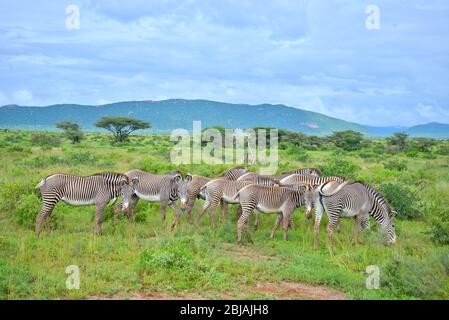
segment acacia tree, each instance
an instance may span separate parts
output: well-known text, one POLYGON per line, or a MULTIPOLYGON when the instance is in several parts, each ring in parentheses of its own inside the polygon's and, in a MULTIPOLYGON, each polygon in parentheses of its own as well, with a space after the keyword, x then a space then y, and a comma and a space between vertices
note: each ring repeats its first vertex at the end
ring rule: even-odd
POLYGON ((121 117, 105 116, 97 121, 95 125, 97 127, 105 129, 113 133, 114 138, 114 142, 122 142, 126 140, 131 133, 137 130, 146 129, 151 127, 149 123, 142 120, 126 117, 121 117))
POLYGON ((347 130, 343 131, 337 131, 333 132, 331 136, 329 136, 329 140, 333 142, 336 146, 341 148, 347 151, 352 151, 360 149, 363 146, 362 143, 364 139, 363 135, 359 132, 351 130, 347 130))
POLYGON ((392 137, 388 137, 387 139, 387 143, 390 145, 395 146, 400 150, 398 151, 405 151, 407 147, 409 135, 403 132, 396 132, 398 133, 394 133, 392 137))
POLYGON ((63 130, 65 135, 73 144, 80 143, 84 136, 83 132, 81 131, 81 127, 76 123, 75 123, 68 121, 61 121, 63 122, 56 123, 56 127, 63 130))

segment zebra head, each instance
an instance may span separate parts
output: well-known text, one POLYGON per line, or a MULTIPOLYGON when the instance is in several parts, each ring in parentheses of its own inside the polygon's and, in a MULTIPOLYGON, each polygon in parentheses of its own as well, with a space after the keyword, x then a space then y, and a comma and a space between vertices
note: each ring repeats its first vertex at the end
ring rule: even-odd
POLYGON ((305 189, 304 194, 306 209, 305 215, 308 221, 309 220, 310 220, 312 216, 313 201, 314 193, 314 188, 310 185, 305 185, 304 187, 305 189))
POLYGON ((189 203, 190 193, 190 184, 192 180, 192 175, 188 174, 189 175, 186 175, 185 179, 179 182, 178 187, 178 196, 180 200, 181 204, 180 208, 184 211, 187 209, 188 201, 189 203))
POLYGON ((391 210, 391 213, 389 217, 389 221, 387 225, 386 230, 387 241, 389 245, 392 245, 396 244, 396 236, 394 220, 397 213, 395 210, 391 210))
POLYGON ((136 187, 139 182, 139 178, 138 177, 134 177, 131 181, 131 183, 129 183, 127 179, 122 179, 120 182, 120 195, 123 199, 122 208, 125 215, 126 217, 128 214, 129 210, 129 206, 131 199, 135 192, 136 187))

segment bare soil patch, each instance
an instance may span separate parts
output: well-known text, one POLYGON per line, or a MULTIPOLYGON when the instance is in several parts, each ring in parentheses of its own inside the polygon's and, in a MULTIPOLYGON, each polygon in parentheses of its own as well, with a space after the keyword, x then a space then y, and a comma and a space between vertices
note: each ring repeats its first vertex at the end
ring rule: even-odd
POLYGON ((255 286, 249 286, 245 288, 252 292, 260 293, 274 296, 277 299, 289 299, 312 300, 343 300, 347 299, 346 293, 327 287, 307 284, 304 283, 283 281, 279 283, 258 281, 255 286))

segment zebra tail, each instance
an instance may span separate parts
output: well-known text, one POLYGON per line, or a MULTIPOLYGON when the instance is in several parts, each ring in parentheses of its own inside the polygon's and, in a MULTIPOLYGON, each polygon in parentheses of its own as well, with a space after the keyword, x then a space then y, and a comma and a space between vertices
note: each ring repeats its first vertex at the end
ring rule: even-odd
POLYGON ((39 189, 43 186, 45 185, 47 178, 42 179, 36 186, 35 189, 39 189))

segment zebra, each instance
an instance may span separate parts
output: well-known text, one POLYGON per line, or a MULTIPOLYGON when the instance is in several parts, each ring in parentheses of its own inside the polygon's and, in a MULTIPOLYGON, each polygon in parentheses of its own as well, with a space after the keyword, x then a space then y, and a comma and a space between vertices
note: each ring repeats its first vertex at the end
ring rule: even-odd
POLYGON ((278 186, 279 184, 279 180, 271 176, 267 176, 258 174, 253 172, 247 172, 238 178, 236 181, 250 181, 256 184, 278 186))
POLYGON ((201 194, 205 197, 205 202, 200 210, 196 223, 198 225, 201 218, 204 214, 207 209, 209 209, 210 222, 213 229, 215 226, 215 209, 217 205, 221 202, 223 203, 222 212, 223 217, 227 212, 227 203, 235 204, 239 204, 238 200, 235 200, 234 198, 238 191, 245 186, 252 184, 252 182, 248 181, 230 181, 218 178, 210 181, 205 185, 201 189, 201 194))
POLYGON ((50 232, 49 220, 52 212, 56 204, 61 200, 70 205, 79 206, 96 205, 95 224, 95 233, 100 234, 104 209, 111 200, 121 196, 126 204, 133 194, 127 193, 127 186, 137 184, 136 180, 130 180, 126 175, 112 172, 96 173, 90 176, 76 176, 58 173, 48 176, 39 182, 35 189, 39 189, 43 203, 42 207, 36 218, 35 227, 35 233, 38 238, 41 231, 41 224, 43 220, 47 231, 50 232))
POLYGON ((319 177, 321 173, 321 172, 319 169, 315 168, 299 168, 301 169, 296 169, 291 171, 285 172, 279 175, 273 177, 276 178, 274 179, 280 180, 294 174, 306 175, 315 177, 319 177))
POLYGON ((233 168, 226 171, 222 174, 221 178, 224 178, 228 180, 234 181, 238 179, 241 176, 248 172, 248 170, 242 167, 235 167, 237 168, 233 168))
POLYGON ((306 192, 305 196, 306 200, 306 211, 305 215, 308 220, 312 217, 313 197, 313 191, 320 185, 324 183, 329 181, 333 181, 341 183, 347 180, 343 177, 335 176, 322 177, 318 177, 309 175, 301 174, 293 174, 287 176, 279 181, 280 185, 304 185, 306 188, 306 192))
POLYGON ((329 239, 331 246, 334 246, 333 237, 333 230, 341 217, 354 217, 355 221, 354 236, 354 240, 358 243, 358 237, 361 229, 369 226, 368 216, 370 216, 375 219, 381 231, 385 233, 386 239, 388 244, 396 244, 396 237, 394 221, 396 213, 391 207, 382 195, 373 188, 359 181, 350 182, 346 181, 335 187, 335 182, 328 182, 324 183, 317 188, 314 193, 315 213, 314 238, 314 248, 318 247, 318 239, 319 225, 324 211, 326 211, 329 217, 327 229, 329 239), (329 189, 329 186, 332 191, 324 189, 329 189))
POLYGON ((160 175, 152 174, 138 169, 134 169, 124 173, 131 179, 138 179, 138 184, 129 187, 132 191, 133 195, 130 200, 127 208, 126 203, 121 203, 116 207, 116 211, 123 211, 129 214, 131 221, 135 221, 135 210, 139 199, 149 202, 159 202, 161 210, 161 218, 163 223, 165 224, 166 216, 166 209, 168 205, 174 210, 176 215, 171 228, 172 230, 180 219, 181 212, 177 206, 176 201, 178 198, 178 186, 182 179, 182 174, 178 171, 170 172, 164 175, 160 175))
POLYGON ((248 221, 249 215, 256 209, 259 211, 266 213, 279 213, 274 227, 269 238, 273 238, 276 230, 279 226, 282 219, 284 232, 283 239, 287 241, 287 234, 293 211, 305 203, 304 191, 305 191, 304 187, 297 186, 291 187, 285 187, 265 186, 252 184, 242 188, 237 194, 234 199, 239 198, 239 201, 242 208, 242 214, 237 223, 237 238, 238 244, 242 245, 242 229, 245 225, 245 231, 248 242, 252 242, 249 232, 248 221))
POLYGON ((212 180, 212 178, 204 177, 195 175, 187 174, 183 180, 179 183, 178 188, 178 195, 181 203, 180 207, 182 211, 187 211, 188 216, 190 222, 192 218, 192 212, 195 202, 197 198, 201 198, 205 199, 204 195, 200 193, 201 188, 207 183, 212 180))

